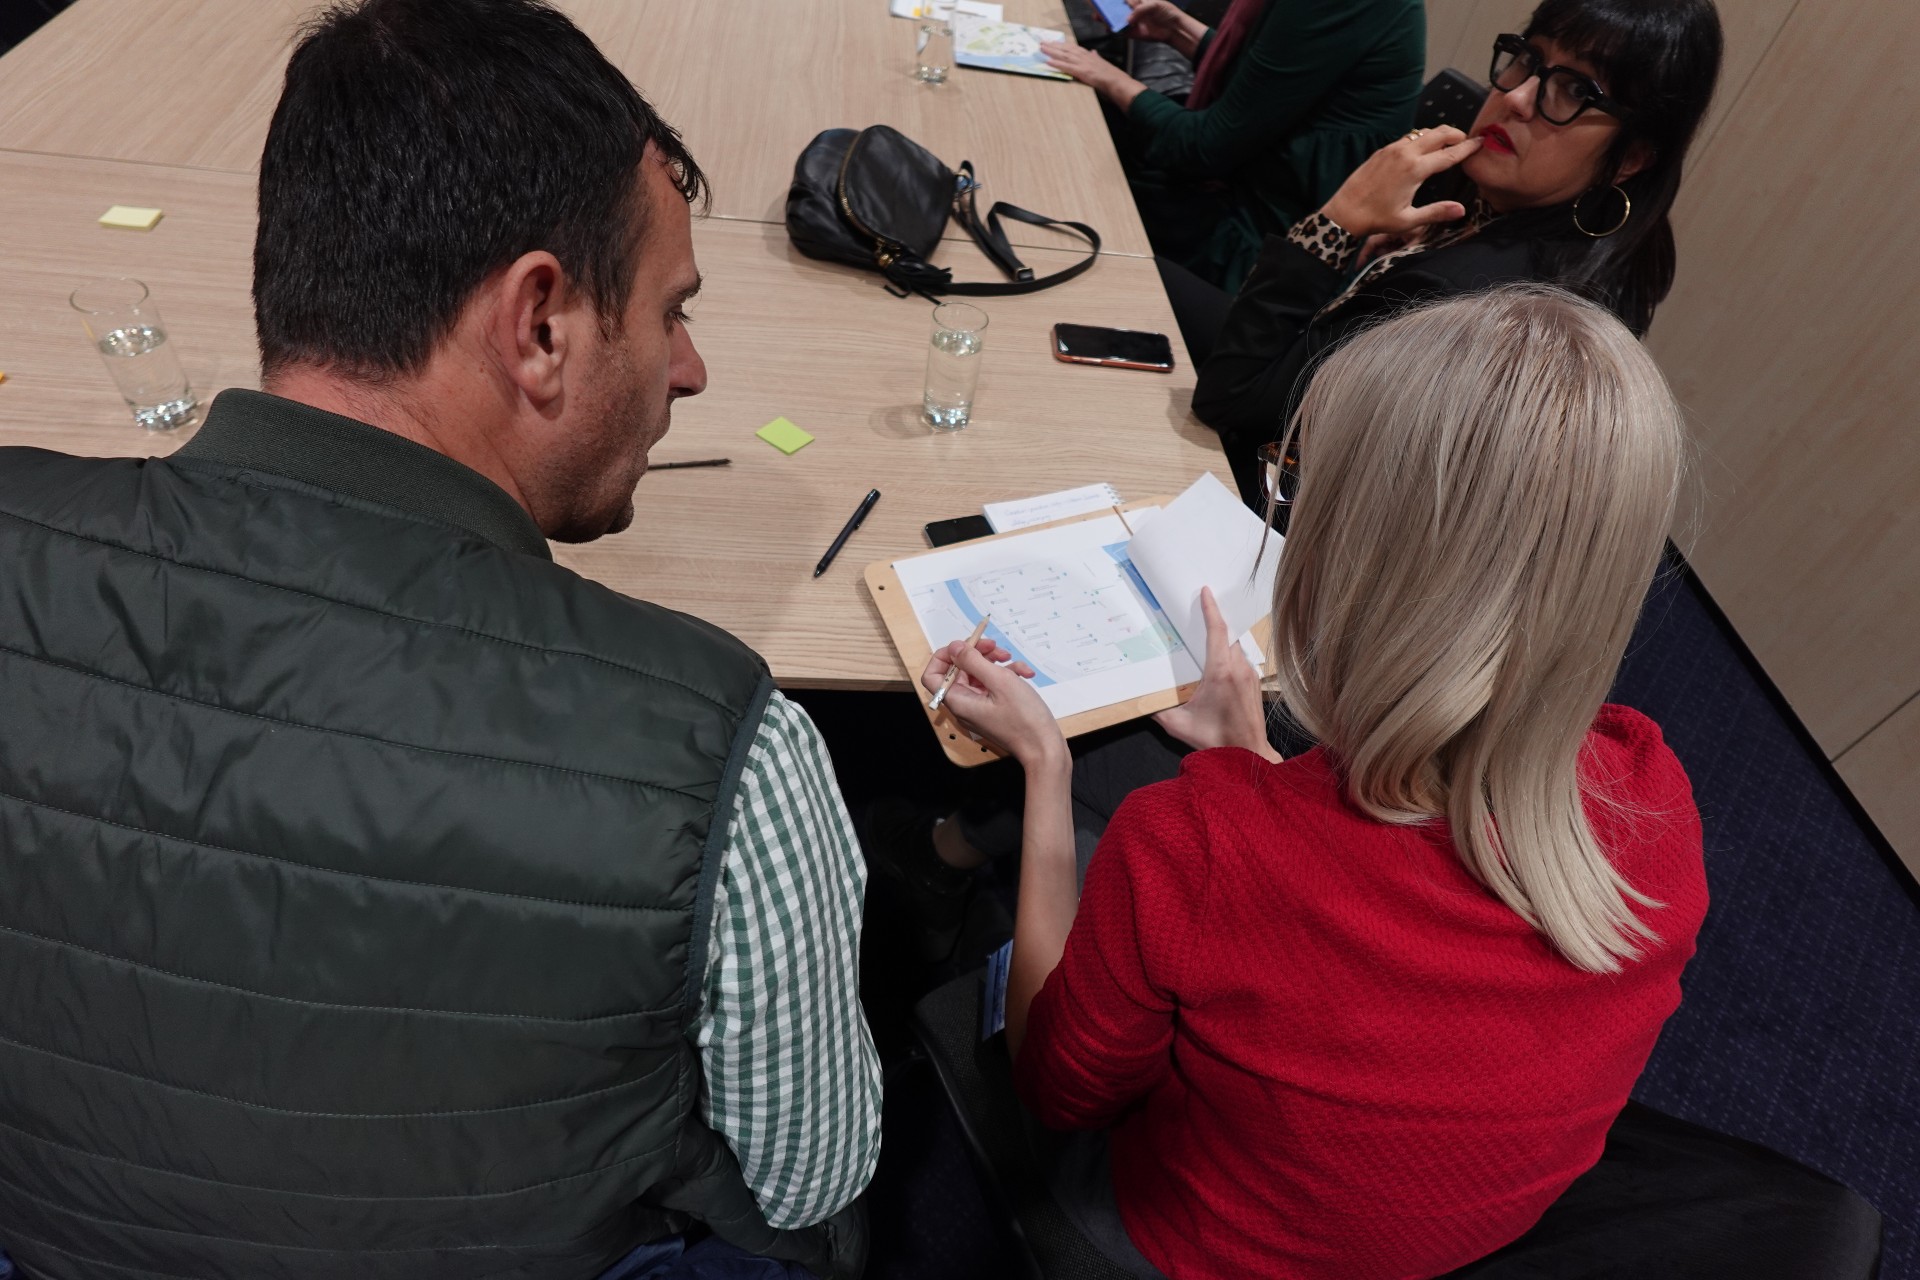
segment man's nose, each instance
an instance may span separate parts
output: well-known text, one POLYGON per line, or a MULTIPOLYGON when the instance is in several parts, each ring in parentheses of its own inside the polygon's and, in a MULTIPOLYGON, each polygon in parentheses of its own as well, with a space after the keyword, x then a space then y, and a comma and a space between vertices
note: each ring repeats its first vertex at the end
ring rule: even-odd
POLYGON ((675 339, 676 347, 670 371, 671 394, 676 398, 701 394, 707 387, 707 369, 690 336, 681 328, 675 339))

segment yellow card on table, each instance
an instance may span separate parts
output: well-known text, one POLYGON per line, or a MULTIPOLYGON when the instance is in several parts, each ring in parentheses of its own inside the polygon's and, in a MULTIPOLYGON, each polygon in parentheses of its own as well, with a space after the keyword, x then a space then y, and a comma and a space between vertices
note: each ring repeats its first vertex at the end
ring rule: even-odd
POLYGON ((813 441, 814 437, 782 416, 773 420, 758 430, 757 436, 789 456, 813 441))
POLYGON ((154 208, 114 205, 98 219, 102 226, 143 230, 150 230, 163 216, 162 209, 154 208))

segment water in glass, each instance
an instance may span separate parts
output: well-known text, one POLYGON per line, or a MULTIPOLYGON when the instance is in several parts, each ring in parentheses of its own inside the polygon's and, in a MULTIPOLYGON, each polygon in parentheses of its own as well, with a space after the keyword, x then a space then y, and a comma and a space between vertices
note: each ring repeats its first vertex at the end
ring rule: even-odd
POLYGON ((949 17, 927 17, 916 21, 916 78, 927 83, 936 84, 945 83, 951 66, 953 49, 953 30, 949 17))
POLYGON ((128 404, 137 423, 148 430, 171 430, 191 421, 198 406, 174 350, 168 345, 165 330, 156 325, 136 324, 111 330, 100 337, 96 344, 120 394, 128 404))
POLYGON ((927 363, 923 404, 925 415, 930 425, 939 430, 957 430, 968 425, 979 374, 982 340, 978 333, 935 328, 932 338, 927 363))

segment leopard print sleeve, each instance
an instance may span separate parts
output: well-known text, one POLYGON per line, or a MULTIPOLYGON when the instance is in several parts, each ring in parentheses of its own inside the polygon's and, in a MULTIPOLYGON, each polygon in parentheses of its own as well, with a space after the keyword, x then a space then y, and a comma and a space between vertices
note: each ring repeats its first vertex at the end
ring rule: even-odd
POLYGON ((1362 242, 1323 213, 1317 212, 1296 222, 1288 233, 1288 240, 1307 251, 1337 271, 1345 271, 1351 266, 1362 246, 1362 242))

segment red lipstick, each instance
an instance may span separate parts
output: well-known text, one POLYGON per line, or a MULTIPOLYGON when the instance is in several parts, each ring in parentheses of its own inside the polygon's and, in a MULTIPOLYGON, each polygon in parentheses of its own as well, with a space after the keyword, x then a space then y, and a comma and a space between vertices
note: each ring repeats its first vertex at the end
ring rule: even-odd
POLYGON ((1515 149, 1507 132, 1500 125, 1490 125, 1480 134, 1485 150, 1511 155, 1515 154, 1515 149))

